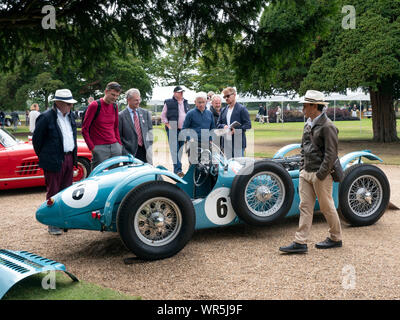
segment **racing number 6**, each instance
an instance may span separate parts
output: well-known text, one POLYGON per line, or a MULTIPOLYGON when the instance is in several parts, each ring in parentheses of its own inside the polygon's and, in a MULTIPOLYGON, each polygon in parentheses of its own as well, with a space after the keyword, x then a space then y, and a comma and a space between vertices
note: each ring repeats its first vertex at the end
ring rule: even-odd
POLYGON ((217 216, 220 218, 224 218, 227 216, 228 212, 228 208, 226 204, 227 200, 226 198, 222 197, 218 199, 216 203, 217 207, 217 216))
POLYGON ((82 198, 84 194, 85 189, 83 187, 78 189, 77 189, 73 191, 72 196, 72 197, 74 200, 78 200, 82 199, 82 198))

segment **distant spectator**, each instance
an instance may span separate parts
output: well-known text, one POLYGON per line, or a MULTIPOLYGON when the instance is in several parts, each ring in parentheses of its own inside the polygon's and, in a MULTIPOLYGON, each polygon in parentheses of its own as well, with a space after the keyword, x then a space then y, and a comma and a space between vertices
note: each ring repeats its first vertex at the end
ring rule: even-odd
POLYGON ((213 97, 215 94, 215 92, 211 91, 210 90, 207 94, 207 98, 206 109, 210 110, 211 106, 211 102, 213 97))
POLYGON ((25 115, 25 125, 28 126, 29 124, 29 112, 30 111, 26 110, 25 115))
POLYGON ((211 100, 211 105, 210 110, 212 113, 214 117, 215 123, 216 126, 220 115, 222 103, 222 98, 218 95, 214 95, 211 100))
POLYGON ((39 116, 40 114, 39 109, 39 105, 36 103, 35 103, 31 105, 29 115, 29 129, 31 133, 33 133, 35 129, 35 126, 36 120, 39 116))
POLYGON ((276 117, 276 123, 281 122, 283 123, 282 112, 280 106, 278 106, 276 112, 275 111, 276 117))
POLYGON ((352 117, 357 118, 357 111, 356 107, 353 107, 352 112, 352 117))
POLYGON ((14 110, 11 114, 11 120, 14 127, 13 131, 16 131, 17 129, 18 124, 20 120, 19 117, 18 113, 15 111, 14 110))
POLYGON ((0 112, 0 124, 2 129, 4 128, 5 118, 5 114, 1 109, 0 112))

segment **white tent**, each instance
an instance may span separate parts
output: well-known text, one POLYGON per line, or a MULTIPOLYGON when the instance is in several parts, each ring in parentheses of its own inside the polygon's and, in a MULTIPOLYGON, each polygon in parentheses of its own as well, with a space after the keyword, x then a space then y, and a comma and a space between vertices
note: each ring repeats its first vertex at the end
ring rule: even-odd
MULTIPOLYGON (((288 96, 282 95, 274 95, 261 97, 245 94, 238 93, 237 98, 238 103, 247 103, 254 102, 258 103, 273 102, 292 102, 296 103, 302 98, 297 94, 293 96, 293 94, 288 96)), ((346 94, 332 93, 326 96, 325 100, 328 101, 348 101, 354 100, 357 101, 370 101, 370 94, 365 94, 359 89, 356 91, 347 90, 346 94)), ((155 106, 162 106, 165 100, 173 96, 173 90, 175 86, 167 86, 163 87, 154 87, 153 90, 151 99, 147 103, 148 105, 155 106)), ((196 92, 191 90, 184 86, 180 86, 185 90, 184 94, 184 98, 187 99, 190 104, 194 104, 194 100, 196 92)))

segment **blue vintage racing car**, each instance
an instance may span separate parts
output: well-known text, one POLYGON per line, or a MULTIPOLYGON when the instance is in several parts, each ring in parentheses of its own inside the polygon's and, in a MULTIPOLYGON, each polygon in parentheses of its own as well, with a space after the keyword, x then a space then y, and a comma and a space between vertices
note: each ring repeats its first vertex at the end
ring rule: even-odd
MULTIPOLYGON (((199 149, 199 162, 190 166, 186 175, 182 178, 161 166, 156 167, 142 162, 130 155, 112 158, 97 166, 87 178, 62 191, 41 205, 36 214, 37 220, 46 225, 50 225, 65 229, 79 229, 118 232, 125 246, 140 259, 149 260, 167 258, 181 251, 197 229, 226 226, 244 222, 256 226, 263 226, 271 224, 282 218, 299 214, 299 196, 298 191, 300 155, 287 156, 294 150, 300 148, 300 144, 291 144, 279 150, 272 159, 233 158, 228 160, 220 149, 214 145, 209 149, 199 149)), ((368 151, 358 151, 347 154, 339 159, 345 172, 345 178, 340 184, 335 182, 333 186, 333 195, 336 206, 346 221, 355 226, 362 226, 374 224, 383 214, 388 205, 390 197, 390 188, 388 180, 383 171, 374 165, 363 163, 362 158, 381 161, 379 157, 368 151)), ((317 201, 315 210, 320 209, 317 201)))

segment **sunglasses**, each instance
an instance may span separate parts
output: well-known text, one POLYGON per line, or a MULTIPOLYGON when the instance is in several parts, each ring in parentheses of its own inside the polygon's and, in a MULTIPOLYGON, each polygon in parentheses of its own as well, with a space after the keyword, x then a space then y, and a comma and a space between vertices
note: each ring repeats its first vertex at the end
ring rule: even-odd
POLYGON ((235 93, 229 93, 231 94, 225 95, 224 94, 223 98, 226 99, 230 97, 230 96, 234 94, 235 93))

